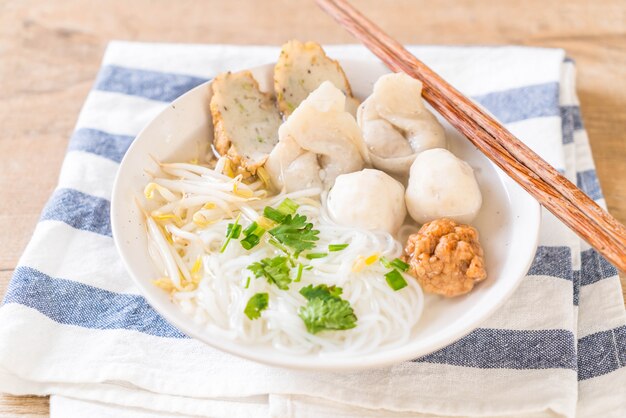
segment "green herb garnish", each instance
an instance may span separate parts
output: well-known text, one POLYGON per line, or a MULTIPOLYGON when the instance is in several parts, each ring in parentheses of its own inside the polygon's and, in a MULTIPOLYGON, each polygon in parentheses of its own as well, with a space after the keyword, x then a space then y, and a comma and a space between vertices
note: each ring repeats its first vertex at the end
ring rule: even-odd
POLYGON ((240 241, 240 243, 244 249, 249 250, 259 244, 260 240, 260 237, 256 235, 249 235, 240 241))
POLYGON ((252 222, 244 231, 243 229, 244 238, 240 242, 240 243, 244 249, 249 250, 259 244, 261 236, 265 233, 265 229, 261 228, 256 222, 252 222))
POLYGON ((273 237, 268 240, 268 243, 280 250, 288 254, 289 253, 289 249, 283 245, 274 238, 273 237))
POLYGON ((391 266, 395 268, 404 272, 408 271, 410 267, 407 263, 398 258, 396 258, 390 262, 391 266))
POLYGON ((390 261, 385 257, 383 256, 382 255, 379 259, 379 260, 384 267, 389 269, 393 268, 390 261))
POLYGON ((299 206, 297 203, 292 200, 288 198, 285 198, 277 208, 277 210, 281 213, 285 215, 294 215, 299 206))
POLYGON ((239 222, 241 214, 239 214, 236 219, 234 223, 229 223, 227 227, 226 235, 225 240, 220 250, 220 253, 223 253, 231 240, 232 239, 238 239, 241 233, 242 228, 239 222))
POLYGON ((235 239, 239 238, 240 234, 242 230, 242 226, 238 224, 234 224, 230 223, 227 227, 227 236, 235 239))
POLYGON ((244 314, 251 320, 258 319, 260 316, 262 311, 268 307, 269 297, 269 293, 257 293, 250 298, 244 310, 244 314))
POLYGON ((330 244, 328 245, 328 249, 330 252, 334 252, 341 251, 348 247, 350 245, 348 244, 330 244))
POLYGON ((293 215, 286 215, 281 224, 271 229, 269 233, 281 243, 289 247, 298 253, 302 251, 312 249, 315 245, 315 241, 319 240, 318 235, 320 230, 314 230, 312 223, 307 222, 307 216, 295 214, 293 215))
POLYGON ((286 215, 275 209, 269 206, 268 206, 264 208, 264 213, 263 213, 265 217, 275 222, 280 223, 285 219, 286 215))
POLYGON ((247 267, 251 271, 252 271, 256 278, 265 277, 270 284, 275 284, 280 290, 288 290, 291 279, 289 275, 290 271, 290 268, 288 264, 288 258, 284 256, 278 256, 271 258, 265 258, 258 262, 253 263, 247 267))
POLYGON ((311 300, 317 298, 322 298, 335 297, 339 298, 343 291, 342 288, 338 287, 334 285, 328 286, 324 284, 320 284, 320 285, 313 287, 313 285, 306 286, 300 290, 300 294, 302 294, 307 300, 311 300))
POLYGON ((296 282, 300 282, 303 273, 304 267, 305 266, 301 263, 299 263, 297 269, 297 271, 296 278, 292 281, 296 282))
POLYGON ((310 253, 305 255, 306 258, 310 260, 322 258, 328 256, 328 253, 323 253, 319 252, 321 253, 310 253))
POLYGON ((386 274, 385 275, 386 280, 389 286, 395 291, 397 291, 407 286, 408 285, 401 273, 394 269, 386 274))
POLYGON ((307 305, 300 307, 298 311, 298 316, 303 320, 308 331, 313 334, 323 330, 346 330, 356 327, 357 318, 349 302, 341 298, 342 288, 322 284, 314 287, 310 285, 301 289, 300 292, 308 301, 307 305))
POLYGON ((390 261, 385 257, 380 257, 380 261, 382 265, 386 268, 392 269, 393 268, 406 272, 410 268, 409 264, 405 263, 402 259, 396 258, 391 261, 390 261))
POLYGON ((264 216, 269 219, 273 221, 278 223, 282 223, 285 219, 287 215, 291 215, 295 214, 296 210, 298 209, 299 205, 290 199, 286 198, 281 202, 277 208, 275 208, 268 206, 264 208, 264 216))
POLYGON ((252 222, 243 232, 244 236, 248 236, 253 234, 259 236, 261 235, 266 231, 258 225, 257 222, 252 222))

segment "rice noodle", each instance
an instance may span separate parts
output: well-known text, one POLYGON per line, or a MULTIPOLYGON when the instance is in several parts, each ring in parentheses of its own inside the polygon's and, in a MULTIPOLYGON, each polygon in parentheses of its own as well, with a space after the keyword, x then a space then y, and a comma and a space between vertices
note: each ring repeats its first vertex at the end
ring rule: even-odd
POLYGON ((404 274, 408 286, 398 291, 391 289, 384 276, 389 270, 378 261, 368 264, 362 260, 374 260, 381 256, 392 259, 401 255, 403 245, 384 231, 370 231, 337 225, 329 218, 320 189, 315 188, 265 197, 267 193, 259 180, 249 185, 224 175, 224 162, 219 160, 215 170, 189 163, 161 164, 161 176, 152 181, 167 191, 152 194, 146 206, 154 207, 151 214, 146 213, 150 255, 155 259, 155 267, 173 283, 172 299, 193 321, 205 325, 208 332, 247 344, 268 344, 279 350, 292 354, 318 352, 320 356, 347 356, 400 346, 410 339, 422 312, 424 300, 420 286, 414 278, 404 274), (287 292, 267 282, 265 278, 257 278, 246 268, 254 262, 281 254, 277 248, 267 243, 269 233, 263 236, 260 244, 247 251, 234 238, 222 253, 218 252, 225 238, 227 226, 239 215, 243 229, 261 215, 264 207, 277 205, 287 197, 299 203, 298 213, 306 216, 320 232, 315 251, 328 252, 324 258, 307 260, 301 257, 302 262, 313 268, 304 270, 300 281, 291 283, 287 292), (343 289, 342 298, 350 303, 358 319, 356 328, 340 331, 323 331, 317 334, 309 334, 297 310, 307 302, 298 290, 310 284, 337 285, 343 289), (269 305, 259 319, 251 320, 243 313, 249 298, 260 292, 268 292, 269 305), (344 250, 328 253, 329 244, 349 244, 344 250), (248 190, 252 196, 244 197, 236 190, 248 190), (361 263, 362 269, 355 271, 355 263, 361 263), (171 200, 171 196, 181 196, 176 200, 171 200))

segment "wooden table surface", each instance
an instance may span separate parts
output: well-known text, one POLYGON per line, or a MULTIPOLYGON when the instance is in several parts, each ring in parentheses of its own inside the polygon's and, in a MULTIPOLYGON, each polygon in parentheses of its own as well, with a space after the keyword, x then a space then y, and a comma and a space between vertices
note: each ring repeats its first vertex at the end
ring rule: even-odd
MULTIPOLYGON (((266 44, 278 45, 291 38, 329 43, 354 42, 352 38, 319 10, 311 0, 239 0, 223 1, 179 0, 175 2, 152 0, 66 1, 0 0, 0 197, 0 296, 4 293, 18 259, 29 239, 44 204, 55 186, 67 143, 82 104, 92 84, 107 42, 113 39, 205 43, 266 44)), ((579 93, 584 121, 588 130, 600 180, 610 210, 622 223, 626 223, 626 2, 619 0, 596 1, 564 0, 555 1, 535 0, 501 2, 486 0, 393 0, 355 1, 363 12, 404 43, 419 44, 512 44, 564 48, 577 63, 579 93)), ((48 417, 47 398, 0 396, 0 417, 48 417)))

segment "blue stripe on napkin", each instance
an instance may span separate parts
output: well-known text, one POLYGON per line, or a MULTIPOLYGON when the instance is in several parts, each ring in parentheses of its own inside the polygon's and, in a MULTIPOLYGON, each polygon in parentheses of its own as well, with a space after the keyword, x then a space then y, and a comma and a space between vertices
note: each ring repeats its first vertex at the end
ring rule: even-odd
POLYGON ((580 286, 581 278, 581 274, 580 270, 575 270, 572 272, 573 282, 573 302, 574 306, 579 306, 580 286))
POLYGON ((572 369, 576 368, 574 336, 570 331, 561 329, 547 330, 523 330, 489 329, 479 328, 460 340, 434 353, 420 358, 414 361, 421 362, 437 363, 487 369, 502 368, 513 369, 538 369, 559 368, 572 369))
MULTIPOLYGON (((4 304, 17 303, 37 310, 56 322, 88 328, 101 329, 125 329, 138 331, 154 336, 174 338, 186 338, 183 334, 167 322, 149 306, 143 297, 135 295, 119 294, 65 279, 51 277, 33 268, 21 266, 17 268, 4 300, 4 304)), ((419 362, 429 362, 481 368, 564 368, 573 369, 573 335, 566 330, 521 331, 494 329, 478 329, 456 343, 428 356, 415 360, 419 362)))
POLYGON ((626 325, 614 329, 613 332, 614 336, 614 340, 616 351, 618 354, 618 363, 623 366, 626 366, 626 325))
POLYGON ((612 265, 594 249, 589 249, 581 252, 581 285, 583 286, 592 284, 604 279, 618 275, 617 269, 612 265))
POLYGON ((622 326, 614 329, 599 332, 583 337, 578 340, 578 380, 584 380, 609 373, 618 369, 626 365, 626 326, 622 326))
POLYGON ((594 249, 590 249, 581 251, 581 266, 579 270, 572 271, 573 291, 573 302, 575 306, 579 306, 580 286, 587 286, 608 278, 615 277, 618 273, 617 269, 612 265, 594 249))
POLYGON ((563 106, 560 108, 560 112, 562 120, 562 132, 563 138, 562 143, 565 144, 574 143, 574 132, 583 129, 583 125, 579 106, 575 105, 569 106, 563 106))
POLYGON ((95 84, 94 88, 98 90, 113 92, 143 97, 148 99, 168 102, 172 101, 184 93, 197 86, 209 80, 207 79, 185 75, 151 71, 124 67, 112 65, 107 65, 101 69, 95 84))
POLYGON ((576 174, 577 182, 577 186, 582 190, 593 200, 598 200, 602 198, 602 193, 596 172, 593 168, 592 170, 583 171, 576 174))
MULTIPOLYGON (((111 65, 102 67, 94 87, 97 90, 113 92, 142 97, 158 101, 170 102, 189 90, 211 79, 178 74, 151 71, 111 65)), ((474 99, 486 108, 504 123, 510 123, 532 118, 551 116, 559 116, 561 112, 559 104, 559 83, 546 83, 500 91, 474 97, 474 99)))
POLYGON ((89 195, 73 189, 59 189, 54 192, 44 209, 40 220, 54 220, 63 222, 75 228, 108 236, 112 236, 110 221, 110 202, 105 199, 89 195))
POLYGON ((88 328, 103 329, 122 329, 133 330, 160 337, 181 338, 187 337, 167 322, 149 306, 143 297, 135 295, 121 294, 108 291, 73 281, 57 278, 53 278, 37 270, 27 267, 21 266, 16 269, 12 280, 5 296, 4 303, 18 303, 37 310, 56 322, 88 328))
MULTIPOLYGON (((133 330, 160 337, 175 338, 187 338, 184 334, 168 323, 148 305, 143 296, 119 294, 65 279, 53 278, 35 269, 20 266, 16 270, 5 297, 3 304, 17 303, 37 310, 56 322, 95 329, 122 329, 133 330)), ((462 339, 434 353, 415 360, 419 362, 436 363, 487 369, 501 368, 514 369, 539 369, 556 368, 575 369, 574 336, 568 330, 535 330, 477 329, 462 339)), ((581 379, 586 379, 618 369, 621 364, 626 364, 626 325, 613 330, 603 331, 580 339, 578 343, 579 375, 581 379)))
POLYGON ((572 272, 571 251, 570 247, 560 246, 551 247, 547 246, 539 246, 535 254, 535 257, 527 274, 530 275, 540 275, 557 277, 567 280, 572 280, 572 272))
POLYGON ((68 151, 81 151, 91 153, 108 159, 120 163, 124 155, 134 138, 130 136, 112 134, 99 130, 87 128, 82 128, 75 131, 69 143, 68 151))
POLYGON ((498 119, 504 123, 510 123, 533 118, 551 116, 559 116, 560 112, 559 99, 559 83, 547 83, 543 84, 522 87, 503 91, 495 92, 473 98, 487 109, 498 119))

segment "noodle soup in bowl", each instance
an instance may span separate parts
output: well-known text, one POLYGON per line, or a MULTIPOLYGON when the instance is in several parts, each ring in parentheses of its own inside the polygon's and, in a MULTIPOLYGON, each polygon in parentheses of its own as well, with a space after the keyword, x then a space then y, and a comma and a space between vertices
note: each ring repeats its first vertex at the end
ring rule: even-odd
MULTIPOLYGON (((169 267, 155 262, 154 255, 159 252, 159 244, 150 238, 150 228, 157 234, 164 229, 158 222, 148 222, 143 212, 155 209, 144 199, 146 187, 163 168, 159 163, 189 162, 203 155, 214 135, 210 106, 212 90, 208 82, 195 88, 174 101, 139 134, 124 157, 115 182, 111 210, 113 236, 126 268, 152 307, 169 322, 185 334, 226 352, 271 365, 303 369, 328 370, 350 370, 384 366, 424 356, 458 340, 475 329, 506 301, 526 274, 536 250, 540 219, 539 204, 473 147, 471 143, 437 115, 445 130, 449 150, 472 166, 482 194, 482 207, 472 224, 480 234, 487 278, 467 294, 451 298, 423 293, 417 281, 409 279, 406 287, 396 292, 385 284, 384 276, 390 267, 370 258, 374 253, 400 254, 405 240, 390 241, 385 233, 345 229, 328 221, 328 211, 306 192, 289 195, 289 200, 297 203, 297 214, 305 215, 319 233, 314 254, 325 253, 324 257, 310 256, 297 281, 292 274, 287 292, 269 278, 248 273, 248 284, 241 272, 253 264, 276 254, 274 247, 247 249, 238 242, 245 234, 232 239, 222 254, 223 263, 198 256, 199 264, 188 268, 206 271, 201 280, 212 280, 211 289, 193 294, 203 301, 204 310, 184 301, 186 296, 174 296, 154 284, 169 267), (304 288, 322 285, 327 276, 330 296, 338 304, 349 304, 354 310, 342 315, 349 320, 343 329, 311 333, 311 323, 302 324, 296 314, 308 302, 304 288), (257 300, 256 309, 264 322, 251 320, 250 299, 232 299, 234 294, 248 294, 265 292, 273 309, 262 311, 267 301, 257 300), (351 279, 350 272, 358 258, 368 267, 358 281, 351 279), (275 328, 276 324, 287 329, 285 340, 275 328), (224 307, 223 299, 236 300, 237 306, 224 307), (333 285, 344 290, 338 297, 333 295, 333 285), (357 320, 350 322, 350 312, 355 312, 357 320), (385 337, 394 343, 384 344, 385 337), (344 249, 342 242, 351 242, 344 249)), ((369 96, 375 81, 389 70, 373 62, 341 61, 356 98, 362 100, 369 96)), ((211 227, 200 233, 203 243, 213 242, 206 251, 218 253, 225 242, 227 224, 236 224, 235 219, 224 219, 216 224, 214 237, 211 227)), ((262 91, 273 91, 273 64, 251 69, 262 91)), ((263 213, 263 206, 277 207, 286 200, 281 196, 273 201, 269 197, 257 204, 252 201, 249 205, 252 212, 263 213)), ((202 172, 175 165, 164 168, 178 176, 202 176, 202 172)), ((258 193, 254 186, 243 194, 258 193)), ((242 222, 242 230, 251 225, 242 222)), ((298 266, 287 266, 297 272, 298 266)))

